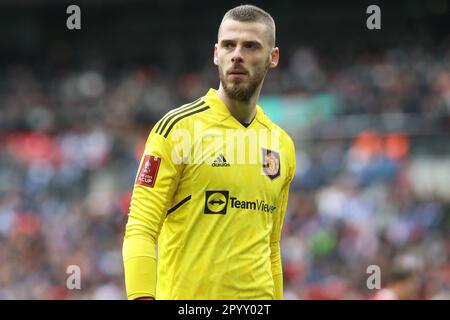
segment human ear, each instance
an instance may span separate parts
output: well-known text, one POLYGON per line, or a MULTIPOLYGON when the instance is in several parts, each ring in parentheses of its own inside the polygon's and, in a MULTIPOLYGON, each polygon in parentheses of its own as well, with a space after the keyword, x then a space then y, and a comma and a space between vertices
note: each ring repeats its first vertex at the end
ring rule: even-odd
POLYGON ((270 68, 274 68, 277 67, 279 60, 279 49, 278 47, 274 47, 272 50, 271 55, 270 68))
POLYGON ((214 57, 213 61, 215 65, 218 65, 218 57, 217 53, 218 49, 218 44, 216 43, 214 47, 214 57))

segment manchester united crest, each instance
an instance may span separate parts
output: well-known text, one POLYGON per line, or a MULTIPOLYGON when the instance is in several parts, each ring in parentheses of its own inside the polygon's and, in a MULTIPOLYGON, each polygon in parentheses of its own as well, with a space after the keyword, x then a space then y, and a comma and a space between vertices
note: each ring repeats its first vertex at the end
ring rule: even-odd
POLYGON ((262 148, 262 166, 264 174, 268 176, 272 180, 280 176, 280 158, 279 153, 268 149, 262 148))

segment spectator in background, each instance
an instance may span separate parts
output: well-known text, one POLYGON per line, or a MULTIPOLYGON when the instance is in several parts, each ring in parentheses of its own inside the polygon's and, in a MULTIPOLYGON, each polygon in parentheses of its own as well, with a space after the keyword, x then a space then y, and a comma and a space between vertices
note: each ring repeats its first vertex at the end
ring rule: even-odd
POLYGON ((415 272, 408 270, 396 269, 391 272, 386 281, 384 288, 377 292, 371 300, 405 300, 418 299, 419 295, 419 280, 417 275, 415 272))

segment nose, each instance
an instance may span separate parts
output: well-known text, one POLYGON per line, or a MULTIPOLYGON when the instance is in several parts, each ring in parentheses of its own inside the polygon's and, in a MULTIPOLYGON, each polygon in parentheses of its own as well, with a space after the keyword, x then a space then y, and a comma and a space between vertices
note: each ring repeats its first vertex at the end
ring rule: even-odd
POLYGON ((232 54, 231 62, 232 61, 234 63, 239 63, 243 62, 243 58, 241 48, 241 46, 237 45, 234 50, 232 54))

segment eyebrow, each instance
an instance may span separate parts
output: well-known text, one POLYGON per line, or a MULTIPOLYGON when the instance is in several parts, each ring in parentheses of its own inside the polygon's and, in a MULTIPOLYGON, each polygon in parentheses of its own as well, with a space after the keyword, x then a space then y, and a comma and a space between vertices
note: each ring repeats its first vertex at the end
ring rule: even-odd
POLYGON ((223 39, 225 40, 221 40, 220 43, 222 45, 230 43, 234 43, 237 41, 229 39, 223 39))

